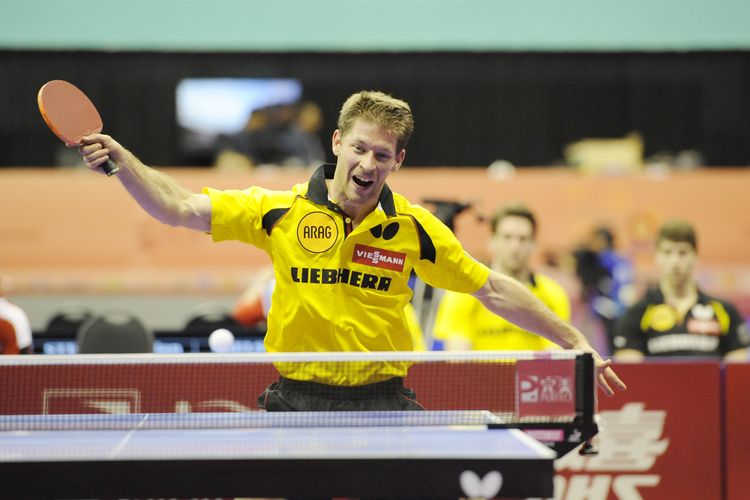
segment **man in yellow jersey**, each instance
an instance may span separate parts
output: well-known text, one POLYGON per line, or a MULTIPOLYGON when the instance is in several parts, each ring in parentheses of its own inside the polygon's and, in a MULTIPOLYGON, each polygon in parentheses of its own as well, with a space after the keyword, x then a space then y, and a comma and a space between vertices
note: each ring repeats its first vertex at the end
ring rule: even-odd
MULTIPOLYGON (((309 181, 292 187, 289 191, 272 191, 256 186, 241 190, 189 192, 169 176, 146 166, 111 137, 99 133, 84 137, 80 151, 89 168, 96 170, 110 158, 121 167, 116 176, 133 198, 152 216, 164 223, 210 233, 214 241, 239 240, 264 249, 272 259, 276 284, 268 317, 265 345, 268 352, 307 351, 412 351, 404 307, 411 297, 408 281, 412 269, 430 286, 473 294, 489 309, 528 330, 535 331, 566 347, 594 352, 599 386, 612 395, 611 383, 620 389, 626 388, 605 360, 598 356, 582 334, 553 314, 519 282, 493 271, 469 256, 449 229, 425 209, 392 192, 384 181, 404 163, 407 142, 414 128, 409 104, 380 92, 364 91, 351 95, 343 104, 331 144, 337 163, 324 165, 314 172, 309 181)), ((266 391, 260 402, 267 410, 395 410, 420 408, 401 381, 408 367, 403 363, 373 363, 342 372, 324 363, 276 364, 282 379, 266 391)))
MULTIPOLYGON (((542 350, 559 348, 556 344, 543 337, 525 330, 491 312, 478 300, 471 295, 447 291, 440 300, 434 327, 434 338, 443 342, 445 350, 542 350)), ((493 235, 491 242, 492 258, 491 269, 512 277, 524 284, 563 321, 570 322, 570 303, 565 290, 556 282, 543 274, 533 272, 530 268, 530 259, 535 248, 537 224, 534 214, 523 204, 512 204, 500 208, 492 219, 493 235)))

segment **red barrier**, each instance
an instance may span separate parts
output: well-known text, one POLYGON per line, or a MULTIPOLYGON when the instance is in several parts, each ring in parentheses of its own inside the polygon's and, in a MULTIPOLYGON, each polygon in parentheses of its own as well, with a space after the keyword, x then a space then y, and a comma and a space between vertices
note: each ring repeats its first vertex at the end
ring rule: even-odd
POLYGON ((731 364, 726 366, 725 373, 725 441, 726 500, 742 500, 747 498, 750 493, 750 398, 747 393, 750 389, 750 364, 731 364))
POLYGON ((707 500, 721 498, 722 460, 721 428, 720 363, 694 363, 660 362, 637 364, 620 364, 614 368, 628 385, 628 390, 612 398, 600 397, 599 407, 602 424, 598 440, 599 456, 583 457, 574 452, 557 461, 556 498, 560 500, 653 499, 707 500))

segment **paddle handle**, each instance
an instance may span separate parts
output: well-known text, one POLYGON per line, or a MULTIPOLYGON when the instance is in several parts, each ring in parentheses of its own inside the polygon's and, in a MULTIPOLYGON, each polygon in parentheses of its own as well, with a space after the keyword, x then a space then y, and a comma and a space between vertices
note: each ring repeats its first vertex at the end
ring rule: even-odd
POLYGON ((106 163, 101 166, 102 170, 106 173, 107 176, 111 176, 118 172, 119 168, 113 161, 108 159, 106 163))

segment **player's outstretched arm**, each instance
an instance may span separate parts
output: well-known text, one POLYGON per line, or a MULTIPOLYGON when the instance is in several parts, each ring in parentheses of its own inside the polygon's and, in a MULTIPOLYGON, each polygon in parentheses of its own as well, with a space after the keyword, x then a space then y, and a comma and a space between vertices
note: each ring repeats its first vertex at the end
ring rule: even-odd
POLYGON ((190 192, 166 174, 146 166, 133 154, 108 135, 100 134, 93 134, 83 138, 79 150, 88 167, 93 170, 101 171, 100 167, 110 159, 121 168, 116 175, 124 187, 146 212, 161 222, 169 225, 186 227, 204 232, 211 232, 211 203, 207 195, 190 192))
POLYGON ((473 294, 488 309, 520 327, 543 336, 567 349, 576 349, 592 353, 597 367, 597 382, 601 389, 608 395, 614 395, 612 385, 621 390, 625 390, 626 386, 610 367, 611 361, 602 359, 590 344, 583 334, 570 324, 563 321, 556 315, 524 286, 514 279, 496 272, 492 271, 485 285, 473 294))

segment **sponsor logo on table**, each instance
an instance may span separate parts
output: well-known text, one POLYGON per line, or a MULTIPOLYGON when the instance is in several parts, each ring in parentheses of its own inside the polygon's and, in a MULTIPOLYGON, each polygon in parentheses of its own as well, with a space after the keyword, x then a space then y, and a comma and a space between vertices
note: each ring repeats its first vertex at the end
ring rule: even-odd
POLYGON ((532 437, 536 440, 545 443, 552 443, 561 442, 565 441, 565 434, 564 430, 560 429, 524 429, 524 432, 528 435, 532 437))
POLYGON ((473 471, 467 470, 461 473, 459 480, 463 493, 468 497, 472 499, 487 498, 494 498, 501 491, 503 482, 503 475, 498 471, 491 471, 481 478, 473 471))

